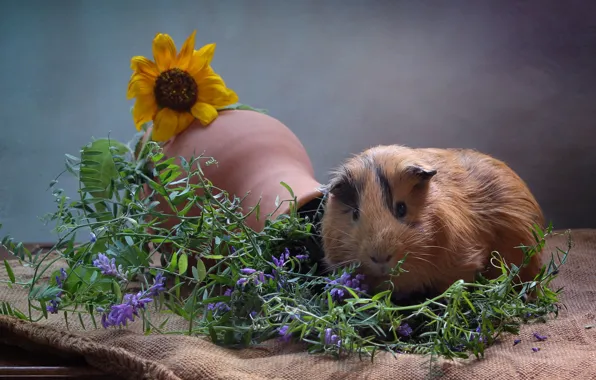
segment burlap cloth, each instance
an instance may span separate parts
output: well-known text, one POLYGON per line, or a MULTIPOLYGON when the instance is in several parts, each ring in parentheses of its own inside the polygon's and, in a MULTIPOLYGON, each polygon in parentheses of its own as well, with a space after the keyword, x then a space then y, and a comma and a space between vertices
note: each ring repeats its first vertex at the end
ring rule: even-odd
MULTIPOLYGON (((402 354, 396 357, 386 354, 379 354, 374 362, 356 357, 339 361, 331 358, 307 354, 301 344, 289 345, 273 340, 255 348, 240 350, 225 349, 211 344, 206 338, 175 335, 143 335, 137 322, 126 329, 82 329, 76 319, 71 319, 67 330, 62 317, 54 315, 47 320, 33 324, 6 317, 0 317, 0 341, 34 351, 60 352, 67 356, 83 357, 90 365, 108 373, 132 379, 146 378, 155 379, 412 379, 425 378, 429 372, 428 357, 402 354)), ((507 335, 498 343, 487 350, 485 360, 438 361, 444 379, 596 379, 596 326, 590 329, 585 327, 596 323, 596 230, 573 230, 574 245, 567 262, 553 286, 564 286, 563 305, 559 318, 546 324, 523 325, 519 337, 507 335), (549 338, 539 343, 532 335, 535 331, 549 338), (517 338, 523 341, 514 346, 513 341, 517 338), (533 352, 532 347, 541 348, 538 352, 533 352)), ((9 301, 24 310, 26 294, 22 289, 3 286, 0 290, 0 301, 9 301)), ((557 236, 549 240, 549 247, 565 247, 565 236, 557 236)), ((25 268, 14 266, 17 277, 26 278, 29 274, 25 268)), ((185 324, 174 319, 169 325, 171 329, 184 328, 185 324)), ((85 319, 86 324, 91 326, 90 320, 85 319)))

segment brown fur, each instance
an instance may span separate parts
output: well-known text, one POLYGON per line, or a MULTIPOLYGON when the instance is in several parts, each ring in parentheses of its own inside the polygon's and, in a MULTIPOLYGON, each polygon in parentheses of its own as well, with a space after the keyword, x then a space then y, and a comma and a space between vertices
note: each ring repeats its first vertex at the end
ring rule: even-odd
MULTIPOLYGON (((347 160, 334 174, 329 185, 329 194, 322 222, 322 236, 326 262, 330 268, 356 261, 361 263, 361 271, 376 285, 389 277, 370 259, 371 254, 380 262, 389 254, 391 268, 409 252, 402 268, 409 271, 393 278, 396 293, 404 295, 420 292, 444 292, 455 280, 473 281, 476 274, 491 266, 483 274, 488 277, 496 277, 501 273, 489 263, 491 252, 496 251, 509 263, 520 265, 523 255, 520 245, 534 245, 536 242, 531 231, 535 223, 544 228, 544 218, 540 207, 523 180, 502 161, 472 150, 456 149, 415 149, 397 145, 373 147, 347 160), (407 209, 405 217, 400 220, 391 209, 399 200, 405 202, 407 209), (387 178, 392 200, 382 198, 383 188, 379 175, 387 178), (411 172, 412 167, 427 170, 426 179, 411 172), (359 208, 359 218, 353 222, 351 209, 359 208)), ((529 266, 523 269, 520 275, 522 281, 529 281, 538 273, 542 265, 539 255, 535 255, 529 266)))

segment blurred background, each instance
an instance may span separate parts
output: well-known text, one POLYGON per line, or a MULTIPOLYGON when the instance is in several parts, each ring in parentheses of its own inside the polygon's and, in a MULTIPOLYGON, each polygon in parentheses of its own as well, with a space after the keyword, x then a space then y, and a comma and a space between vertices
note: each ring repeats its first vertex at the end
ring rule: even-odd
MULTIPOLYGON (((275 0, 190 0, 168 1, 138 0, 53 0, 3 0, 0 4, 0 219, 4 226, 0 235, 11 234, 18 240, 36 242, 52 240, 50 229, 37 218, 54 209, 53 198, 47 188, 50 181, 64 169, 64 153, 74 154, 93 137, 109 136, 127 141, 135 132, 126 95, 130 58, 135 55, 151 56, 151 42, 156 32, 170 33, 179 48, 188 35, 197 29, 197 47, 216 41, 217 45, 213 66, 246 104, 265 109, 293 130, 309 152, 319 181, 326 182, 328 172, 348 156, 376 144, 396 143, 424 147, 471 147, 503 159, 525 179, 556 228, 596 227, 596 3, 584 0, 487 1, 275 0)), ((60 186, 75 196, 76 183, 66 175, 60 181, 60 186)))

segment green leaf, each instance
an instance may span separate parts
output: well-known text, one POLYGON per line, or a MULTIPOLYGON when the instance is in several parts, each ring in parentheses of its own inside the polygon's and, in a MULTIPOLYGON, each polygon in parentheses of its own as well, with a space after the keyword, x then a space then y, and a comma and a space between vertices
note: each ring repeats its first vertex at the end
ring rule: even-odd
POLYGON ((90 283, 94 283, 98 276, 98 271, 94 271, 90 278, 90 283))
POLYGON ((16 279, 15 278, 14 273, 10 265, 6 259, 5 258, 4 263, 5 267, 11 283, 15 283, 16 279))
MULTIPOLYGON (((199 258, 198 260, 197 258, 197 263, 196 267, 197 273, 196 279, 200 282, 202 282, 206 277, 206 268, 202 260, 199 258)), ((193 274, 194 276, 194 271, 193 274)))
POLYGON ((179 258, 178 263, 178 273, 181 275, 185 274, 187 270, 188 266, 188 257, 186 254, 182 253, 179 258))
POLYGON ((133 239, 128 235, 127 235, 124 237, 126 242, 129 246, 134 246, 135 244, 133 239))
POLYGON ((115 280, 112 280, 112 291, 118 301, 120 301, 122 298, 122 294, 120 286, 115 280))
POLYGON ((285 188, 286 188, 292 198, 296 197, 295 196, 293 191, 289 185, 282 181, 283 182, 280 182, 281 185, 285 188))
POLYGON ((170 263, 167 269, 168 271, 173 272, 174 272, 177 267, 178 255, 178 251, 173 253, 170 263))
POLYGON ((372 301, 376 301, 380 299, 388 294, 392 292, 392 290, 387 290, 380 292, 376 294, 372 297, 372 301))
POLYGON ((235 110, 244 110, 253 111, 265 114, 267 114, 267 110, 255 108, 245 104, 240 103, 237 103, 223 107, 217 109, 218 111, 235 110))
POLYGON ((81 182, 92 196, 98 198, 108 198, 108 188, 112 180, 118 179, 118 172, 114 162, 113 155, 123 155, 130 150, 126 145, 114 140, 105 138, 103 139, 98 139, 86 146, 81 151, 81 165, 82 169, 95 169, 96 173, 90 170, 81 171, 81 182))

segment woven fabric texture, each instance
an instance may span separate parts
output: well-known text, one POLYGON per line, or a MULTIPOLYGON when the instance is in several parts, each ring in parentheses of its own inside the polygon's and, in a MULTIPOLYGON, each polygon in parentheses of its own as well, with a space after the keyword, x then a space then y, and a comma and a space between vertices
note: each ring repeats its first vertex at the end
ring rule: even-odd
MULTIPOLYGON (((415 355, 402 354, 395 357, 388 354, 379 354, 373 362, 355 357, 338 361, 331 358, 306 353, 303 344, 284 344, 274 339, 251 349, 231 350, 216 346, 203 337, 164 334, 142 335, 142 325, 136 322, 125 329, 95 329, 88 317, 83 320, 88 327, 85 331, 77 320, 69 320, 68 327, 61 315, 50 315, 49 319, 36 323, 30 323, 7 317, 0 317, 0 341, 5 344, 19 346, 38 354, 47 351, 82 357, 91 365, 108 373, 132 379, 318 379, 423 379, 429 374, 428 358, 415 355)), ((596 230, 573 230, 571 236, 575 244, 553 287, 565 286, 559 317, 544 324, 522 325, 520 336, 506 335, 495 345, 486 350, 485 358, 453 361, 440 360, 441 378, 465 380, 470 379, 566 379, 581 380, 596 379, 596 328, 585 328, 596 323, 596 230), (534 331, 548 337, 546 341, 537 342, 533 335, 534 331), (521 339, 521 343, 513 345, 514 339, 521 339), (538 352, 533 352, 532 347, 541 348, 538 352)), ((22 288, 1 286, 0 301, 6 301, 26 311, 26 293, 22 288)), ((558 235, 550 239, 546 248, 553 252, 555 247, 566 248, 565 236, 558 235)), ((25 280, 30 274, 27 269, 15 265, 14 270, 17 277, 25 280)), ((169 330, 184 329, 185 322, 170 319, 169 330)), ((167 316, 153 314, 152 318, 156 324, 167 316)), ((2 271, 0 280, 6 280, 6 274, 2 271)))

